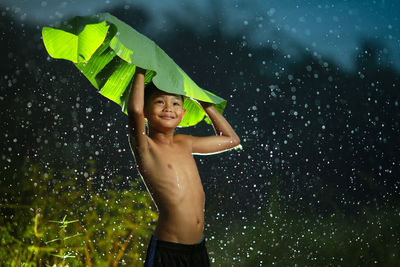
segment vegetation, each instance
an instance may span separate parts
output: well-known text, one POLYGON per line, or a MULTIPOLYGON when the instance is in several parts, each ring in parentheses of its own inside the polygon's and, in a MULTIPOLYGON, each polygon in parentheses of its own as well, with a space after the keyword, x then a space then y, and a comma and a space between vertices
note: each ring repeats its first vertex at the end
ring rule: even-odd
MULTIPOLYGON (((0 246, 0 262, 6 266, 142 266, 149 238, 153 229, 157 216, 149 195, 136 182, 129 182, 129 188, 124 189, 102 190, 102 186, 96 183, 96 169, 93 162, 89 161, 86 171, 66 170, 57 171, 26 161, 18 174, 25 182, 18 185, 20 191, 16 190, 1 199, 0 246)), ((216 266, 311 266, 366 266, 376 264, 384 266, 395 266, 400 260, 398 235, 400 222, 400 210, 395 204, 384 209, 377 207, 360 207, 354 216, 335 211, 325 215, 318 214, 314 211, 296 213, 292 211, 288 212, 279 197, 279 188, 273 185, 269 193, 268 206, 250 220, 245 221, 238 219, 228 224, 224 221, 215 220, 206 228, 207 244, 212 264, 216 266)), ((111 181, 114 185, 123 183, 120 176, 111 181)))
POLYGON ((214 261, 219 266, 370 266, 374 265, 385 266, 399 266, 400 260, 399 246, 400 216, 400 207, 395 203, 384 207, 371 205, 360 206, 351 211, 335 211, 324 215, 311 210, 307 212, 285 212, 286 207, 279 199, 279 190, 271 190, 267 208, 249 220, 236 220, 230 226, 223 222, 214 231, 215 235, 208 239, 207 246, 214 261))
MULTIPOLYGON (((1 245, 0 256, 0 262, 7 266, 108 266, 127 265, 136 266, 141 265, 147 246, 147 242, 158 215, 152 205, 151 199, 146 192, 140 189, 137 183, 131 182, 128 189, 120 190, 97 190, 93 182, 96 173, 92 162, 88 172, 83 172, 81 176, 70 170, 61 170, 61 176, 57 177, 55 170, 46 169, 36 164, 31 164, 27 161, 20 173, 24 178, 25 182, 21 185, 18 199, 14 197, 15 204, 1 202, 1 212, 6 215, 1 217, 0 236, 1 245)), ((113 182, 117 184, 121 177, 117 177, 113 182)))

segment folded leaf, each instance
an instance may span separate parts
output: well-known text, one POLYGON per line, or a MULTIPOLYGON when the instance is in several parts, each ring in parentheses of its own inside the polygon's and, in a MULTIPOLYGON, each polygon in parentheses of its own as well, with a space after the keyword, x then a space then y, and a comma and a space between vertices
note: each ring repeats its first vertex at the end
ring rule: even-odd
POLYGON ((43 27, 42 31, 43 41, 46 49, 51 57, 56 58, 69 60, 75 63, 84 62, 90 59, 91 57, 103 42, 107 34, 109 26, 104 22, 93 24, 86 25, 82 31, 76 34, 57 29, 55 29, 48 27, 43 27))

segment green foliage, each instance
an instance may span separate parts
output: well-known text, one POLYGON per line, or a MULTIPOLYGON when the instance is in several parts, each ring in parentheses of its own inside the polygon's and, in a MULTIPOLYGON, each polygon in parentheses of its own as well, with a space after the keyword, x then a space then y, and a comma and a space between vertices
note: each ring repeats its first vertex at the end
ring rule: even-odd
POLYGON ((382 213, 368 212, 359 218, 353 217, 344 217, 340 215, 324 218, 306 216, 302 218, 297 217, 293 214, 270 214, 253 223, 245 224, 236 223, 230 227, 228 235, 224 235, 225 230, 219 229, 214 236, 207 241, 208 250, 216 266, 345 266, 370 266, 378 264, 380 266, 397 266, 400 261, 400 255, 397 243, 400 220, 399 211, 398 207, 396 213, 390 215, 382 221, 382 213))
MULTIPOLYGON (((79 174, 72 170, 57 170, 43 167, 37 164, 31 164, 28 160, 18 174, 24 181, 19 188, 20 192, 15 192, 13 199, 15 203, 3 199, 0 208, 3 215, 0 224, 0 240, 2 249, 0 251, 0 262, 7 266, 116 266, 122 264, 137 266, 142 264, 149 236, 153 230, 157 217, 151 198, 146 191, 140 190, 140 185, 132 181, 127 189, 102 191, 96 190, 93 181, 96 176, 96 169, 93 162, 88 162, 88 170, 79 174)), ((117 184, 121 181, 121 177, 117 177, 112 182, 117 184)))
MULTIPOLYGON (((16 175, 24 180, 6 198, 2 197, 0 208, 2 215, 0 219, 0 264, 7 266, 117 266, 121 265, 138 266, 142 264, 150 235, 154 227, 157 216, 150 197, 146 191, 141 191, 138 183, 130 183, 128 190, 96 190, 96 170, 94 162, 89 162, 85 171, 69 170, 56 170, 27 162, 16 175)), ((346 214, 336 208, 324 215, 311 209, 307 212, 303 211, 287 211, 287 207, 281 203, 278 179, 274 177, 268 193, 268 205, 258 214, 248 220, 237 219, 227 225, 225 221, 212 221, 206 230, 208 251, 213 265, 218 266, 366 266, 378 264, 382 266, 398 266, 400 255, 398 248, 398 233, 400 229, 400 208, 395 204, 382 207, 377 205, 361 206, 354 210, 352 214, 346 214)), ((117 177, 111 183, 120 185, 121 177, 117 177)))
POLYGON ((214 225, 214 235, 208 236, 207 245, 211 260, 217 266, 370 266, 374 265, 385 266, 399 266, 400 256, 398 245, 400 228, 400 207, 395 204, 382 207, 374 205, 360 206, 352 211, 347 213, 338 210, 324 215, 311 210, 307 212, 287 212, 285 206, 280 203, 279 190, 276 177, 271 179, 272 183, 269 193, 268 207, 261 212, 259 216, 255 216, 248 220, 236 220, 228 227, 225 222, 220 225, 214 225))

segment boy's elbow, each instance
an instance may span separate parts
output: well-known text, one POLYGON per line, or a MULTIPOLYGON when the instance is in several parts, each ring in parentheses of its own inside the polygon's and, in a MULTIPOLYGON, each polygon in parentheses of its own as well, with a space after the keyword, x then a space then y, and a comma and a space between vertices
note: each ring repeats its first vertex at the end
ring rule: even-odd
POLYGON ((135 107, 128 107, 127 110, 128 115, 132 115, 133 117, 133 115, 142 114, 144 113, 143 109, 142 109, 135 107))
POLYGON ((234 147, 239 146, 241 141, 239 137, 237 135, 235 136, 231 139, 232 146, 234 147))

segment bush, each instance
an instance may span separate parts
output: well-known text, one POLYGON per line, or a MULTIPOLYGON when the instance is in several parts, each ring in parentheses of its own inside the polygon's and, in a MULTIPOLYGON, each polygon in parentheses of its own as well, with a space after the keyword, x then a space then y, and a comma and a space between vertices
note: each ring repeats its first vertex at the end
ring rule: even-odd
MULTIPOLYGON (((48 168, 26 161, 18 173, 18 178, 21 182, 17 189, 9 193, 7 199, 2 199, 1 210, 4 216, 1 217, 0 236, 1 244, 0 261, 7 266, 94 266, 141 265, 145 254, 148 240, 157 220, 157 213, 148 192, 140 189, 140 184, 133 182, 128 183, 127 189, 100 190, 95 188, 96 169, 93 161, 88 161, 87 171, 57 170, 48 168)), ((110 182, 114 184, 121 184, 122 177, 117 177, 110 182)))

